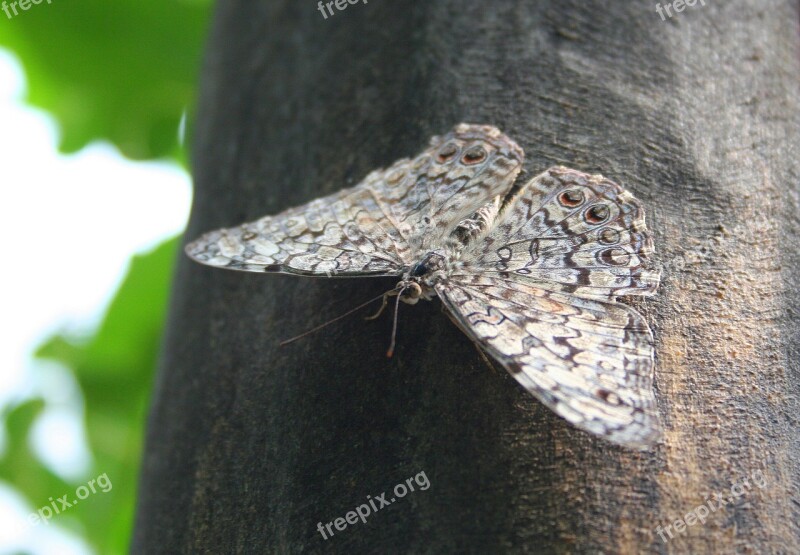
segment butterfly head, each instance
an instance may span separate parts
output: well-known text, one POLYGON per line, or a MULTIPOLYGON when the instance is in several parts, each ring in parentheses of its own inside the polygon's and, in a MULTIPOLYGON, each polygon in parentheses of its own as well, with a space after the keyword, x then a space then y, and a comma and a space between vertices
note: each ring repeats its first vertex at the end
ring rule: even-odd
POLYGON ((397 284, 396 288, 399 292, 398 294, 401 301, 412 305, 417 303, 422 298, 424 298, 424 291, 422 285, 415 281, 403 280, 397 284))
POLYGON ((396 287, 401 300, 408 304, 416 304, 419 299, 430 300, 436 295, 434 286, 446 276, 447 264, 447 257, 444 252, 432 251, 427 254, 417 263, 410 267, 396 287))

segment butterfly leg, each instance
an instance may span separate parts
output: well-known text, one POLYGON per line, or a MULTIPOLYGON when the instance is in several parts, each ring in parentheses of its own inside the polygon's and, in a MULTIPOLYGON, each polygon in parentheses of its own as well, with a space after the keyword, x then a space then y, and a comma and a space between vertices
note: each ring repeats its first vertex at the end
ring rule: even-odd
POLYGON ((393 290, 388 292, 383 295, 382 303, 380 307, 376 313, 370 316, 365 317, 365 320, 370 321, 378 318, 382 313, 386 307, 388 303, 388 298, 391 296, 397 295, 399 291, 393 290))
POLYGON ((489 358, 486 354, 481 347, 479 343, 473 341, 473 343, 476 348, 482 359, 493 372, 500 373, 495 366, 494 366, 489 358))

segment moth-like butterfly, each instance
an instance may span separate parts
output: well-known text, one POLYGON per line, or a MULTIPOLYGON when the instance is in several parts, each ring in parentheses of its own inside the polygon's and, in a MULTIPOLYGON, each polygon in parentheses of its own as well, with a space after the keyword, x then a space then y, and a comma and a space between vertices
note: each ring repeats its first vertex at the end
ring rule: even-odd
POLYGON ((628 305, 615 301, 618 295, 653 295, 660 279, 650 260, 654 248, 640 201, 605 177, 554 166, 517 188, 513 187, 523 164, 523 150, 512 140, 493 126, 461 124, 445 135, 433 137, 427 149, 413 159, 400 159, 388 168, 373 171, 359 185, 238 227, 209 232, 185 247, 189 257, 205 265, 250 272, 275 272, 314 276, 397 276, 400 282, 390 293, 409 304, 439 296, 454 322, 539 400, 573 425, 622 445, 641 448, 651 445, 660 435, 652 386, 653 338, 645 319, 628 305))

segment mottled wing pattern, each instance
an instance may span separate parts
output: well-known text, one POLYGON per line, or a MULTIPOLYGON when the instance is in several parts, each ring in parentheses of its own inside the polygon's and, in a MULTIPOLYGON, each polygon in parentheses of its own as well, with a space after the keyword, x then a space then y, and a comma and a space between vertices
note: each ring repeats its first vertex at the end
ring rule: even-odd
POLYGON ((258 272, 276 272, 309 275, 345 276, 350 275, 399 275, 410 259, 410 250, 407 242, 384 212, 369 184, 381 178, 380 174, 371 174, 364 184, 283 212, 275 216, 270 216, 236 227, 209 232, 187 246, 186 251, 193 259, 204 264, 236 270, 258 272))
POLYGON ((416 257, 423 256, 432 246, 441 246, 449 232, 462 220, 472 214, 491 199, 509 191, 521 169, 524 156, 522 149, 513 141, 493 126, 460 124, 449 135, 432 137, 428 150, 412 161, 401 160, 388 170, 387 182, 397 184, 381 190, 382 200, 399 231, 408 241, 416 257))
POLYGON ((641 315, 625 305, 552 292, 511 279, 494 276, 465 276, 456 283, 446 283, 437 287, 437 292, 451 312, 456 323, 510 372, 523 386, 543 403, 575 426, 626 446, 643 447, 652 444, 659 436, 652 386, 653 345, 650 330, 641 315))
POLYGON ((430 283, 448 307, 455 322, 502 364, 527 389, 558 414, 579 427, 624 445, 643 447, 652 443, 659 435, 652 389, 653 339, 645 320, 634 310, 613 300, 618 295, 652 295, 660 278, 648 260, 653 248, 640 203, 610 180, 556 166, 530 181, 510 200, 503 202, 521 168, 524 153, 513 141, 492 126, 460 124, 445 136, 432 138, 428 148, 414 159, 401 159, 388 168, 373 172, 355 187, 237 227, 209 232, 187 246, 187 253, 200 263, 237 270, 335 276, 372 275, 403 275, 409 281, 411 267, 422 268, 414 279, 433 271, 417 264, 433 251, 445 249, 447 271, 430 283))
POLYGON ((652 335, 644 319, 636 311, 613 300, 618 295, 652 295, 660 278, 648 261, 653 249, 641 205, 631 194, 605 178, 557 167, 533 179, 506 205, 492 228, 465 249, 449 280, 436 289, 451 311, 456 322, 475 340, 487 349, 523 386, 562 417, 581 428, 624 445, 642 447, 651 444, 659 435, 652 385, 653 351, 652 335))
POLYGON ((505 192, 511 187, 521 167, 523 152, 514 142, 494 127, 462 124, 445 136, 433 138, 428 148, 414 159, 401 159, 388 168, 372 172, 358 185, 298 207, 239 226, 207 233, 185 247, 189 256, 204 264, 236 270, 334 276, 373 275, 398 275, 418 258, 429 241, 437 242, 465 215, 473 212, 495 195, 505 192))
POLYGON ((646 228, 643 209, 639 201, 618 185, 598 175, 591 175, 561 167, 554 167, 531 180, 507 206, 494 226, 482 241, 475 242, 462 258, 463 264, 458 273, 502 276, 508 274, 515 274, 526 283, 548 290, 601 299, 622 295, 652 295, 658 285, 659 277, 650 260, 653 249, 652 240, 646 228))

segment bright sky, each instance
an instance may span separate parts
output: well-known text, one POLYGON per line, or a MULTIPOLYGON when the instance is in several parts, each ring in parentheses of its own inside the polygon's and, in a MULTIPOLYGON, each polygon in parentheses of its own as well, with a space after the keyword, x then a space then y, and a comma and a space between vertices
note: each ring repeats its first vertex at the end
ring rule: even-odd
MULTIPOLYGON (((31 439, 38 453, 57 472, 66 477, 81 476, 88 465, 88 455, 80 423, 81 400, 70 374, 56 365, 32 361, 34 347, 57 330, 91 330, 96 325, 124 275, 128 260, 135 253, 148 250, 184 228, 192 196, 189 176, 177 166, 164 163, 135 163, 125 160, 110 145, 94 145, 73 156, 58 155, 56 126, 42 113, 23 106, 24 78, 18 61, 0 49, 0 235, 3 241, 0 281, 0 410, 9 401, 40 392, 53 408, 39 423, 31 439)), ((31 527, 22 535, 13 523, 35 509, 0 480, 0 553, 25 551, 31 553, 68 555, 89 553, 81 540, 58 531, 56 525, 31 527)), ((0 454, 5 446, 4 431, 0 425, 0 454)))

